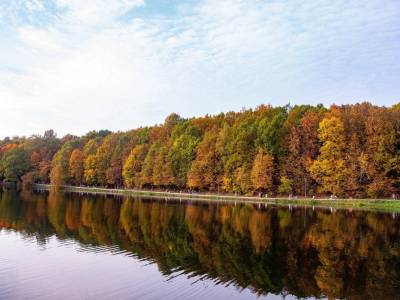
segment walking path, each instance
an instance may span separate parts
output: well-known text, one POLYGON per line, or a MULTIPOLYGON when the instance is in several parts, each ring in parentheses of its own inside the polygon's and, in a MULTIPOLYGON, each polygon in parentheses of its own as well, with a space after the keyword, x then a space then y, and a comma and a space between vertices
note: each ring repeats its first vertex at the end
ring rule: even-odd
MULTIPOLYGON (((400 211, 400 201, 389 199, 357 199, 305 198, 291 198, 277 197, 271 198, 252 196, 245 196, 225 195, 202 193, 171 192, 163 191, 140 190, 132 189, 116 189, 92 187, 80 186, 68 186, 58 187, 63 191, 84 194, 120 195, 123 196, 143 196, 161 198, 168 200, 180 200, 213 201, 239 203, 264 204, 314 206, 332 208, 358 208, 380 210, 400 211)), ((45 184, 37 184, 33 187, 37 190, 50 190, 56 186, 45 184)))

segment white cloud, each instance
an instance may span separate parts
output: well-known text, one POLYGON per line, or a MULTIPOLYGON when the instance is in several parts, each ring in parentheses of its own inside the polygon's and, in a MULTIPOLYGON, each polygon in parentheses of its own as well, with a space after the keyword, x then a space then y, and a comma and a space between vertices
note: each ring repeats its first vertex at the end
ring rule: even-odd
POLYGON ((371 0, 365 3, 342 1, 306 1, 298 2, 245 0, 213 0, 201 1, 189 9, 179 10, 177 14, 162 17, 149 15, 123 22, 118 21, 119 16, 145 3, 141 1, 100 1, 56 0, 61 11, 45 12, 54 15, 46 27, 31 24, 15 25, 16 42, 7 41, 3 55, 6 68, 0 67, 0 100, 3 108, 8 112, 3 119, 5 125, 0 128, 0 135, 37 132, 50 127, 63 134, 69 132, 81 134, 91 129, 107 128, 121 130, 162 121, 167 114, 174 111, 187 116, 237 109, 243 106, 253 106, 266 101, 281 105, 289 101, 298 103, 343 102, 369 100, 389 104, 397 100, 400 89, 395 83, 400 66, 397 56, 400 48, 398 20, 400 16, 399 2, 371 0))
POLYGON ((33 11, 42 11, 44 10, 44 6, 42 2, 39 0, 30 0, 26 1, 26 6, 28 10, 33 11))
POLYGON ((26 27, 22 27, 18 29, 19 37, 22 42, 32 51, 44 51, 40 54, 44 54, 48 55, 55 52, 63 52, 66 46, 64 40, 60 37, 58 32, 50 29, 38 29, 34 27, 28 26, 26 27))
POLYGON ((81 22, 85 24, 89 24, 96 25, 101 24, 103 25, 126 12, 131 9, 135 7, 144 5, 144 0, 92 0, 88 1, 84 0, 56 0, 58 5, 63 8, 67 10, 65 17, 71 19, 71 21, 77 21, 81 22))

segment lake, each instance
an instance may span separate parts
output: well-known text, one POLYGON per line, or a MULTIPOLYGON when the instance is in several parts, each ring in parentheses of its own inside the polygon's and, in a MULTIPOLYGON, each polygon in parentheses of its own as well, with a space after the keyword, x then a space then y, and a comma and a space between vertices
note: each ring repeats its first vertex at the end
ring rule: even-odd
POLYGON ((0 299, 282 299, 313 298, 382 299, 400 299, 400 217, 394 214, 360 211, 320 209, 225 203, 189 202, 174 200, 81 195, 56 192, 44 193, 18 192, 12 191, 0 191, 0 299))

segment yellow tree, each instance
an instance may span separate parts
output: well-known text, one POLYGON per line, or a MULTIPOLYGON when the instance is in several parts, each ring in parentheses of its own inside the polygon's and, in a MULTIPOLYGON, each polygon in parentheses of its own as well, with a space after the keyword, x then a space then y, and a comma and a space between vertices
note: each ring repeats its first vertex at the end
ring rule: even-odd
POLYGON ((203 141, 197 146, 196 153, 196 157, 191 166, 191 168, 188 174, 188 180, 187 184, 190 188, 216 190, 219 186, 221 182, 220 174, 222 170, 221 164, 219 160, 219 156, 216 148, 216 144, 218 137, 218 131, 216 128, 205 134, 203 141))
POLYGON ((141 179, 140 173, 147 153, 147 147, 144 145, 139 145, 134 147, 130 153, 124 164, 123 169, 123 175, 124 181, 126 186, 130 188, 135 187, 140 187, 141 183, 140 179, 141 179))
POLYGON ((252 191, 252 184, 250 168, 249 168, 245 165, 240 167, 239 167, 236 172, 236 181, 238 184, 239 189, 240 187, 240 192, 247 194, 252 191))
POLYGON ((53 167, 52 166, 50 177, 51 175, 51 184, 55 186, 61 186, 65 185, 65 177, 61 166, 57 165, 53 167))
POLYGON ((346 189, 346 185, 348 172, 347 163, 345 157, 345 151, 346 145, 344 131, 344 124, 338 115, 335 109, 331 114, 327 115, 320 123, 319 128, 319 140, 323 143, 319 155, 310 168, 311 174, 315 181, 319 183, 321 192, 329 192, 338 195, 343 195, 346 189))
POLYGON ((168 152, 168 148, 163 146, 158 151, 157 155, 155 156, 153 170, 153 184, 156 186, 162 186, 167 187, 173 185, 174 181, 174 178, 170 162, 167 159, 168 152))
POLYGON ((92 154, 88 156, 87 157, 84 162, 84 179, 87 184, 91 185, 95 185, 97 181, 96 178, 97 178, 96 173, 96 159, 95 155, 92 154))
POLYGON ((69 162, 69 169, 70 175, 73 179, 76 185, 80 185, 81 184, 83 180, 84 166, 84 157, 82 151, 79 149, 74 149, 71 154, 69 162))
POLYGON ((267 154, 260 148, 257 154, 254 159, 252 168, 251 173, 251 179, 254 190, 259 191, 271 191, 273 187, 274 163, 273 157, 271 154, 267 154))

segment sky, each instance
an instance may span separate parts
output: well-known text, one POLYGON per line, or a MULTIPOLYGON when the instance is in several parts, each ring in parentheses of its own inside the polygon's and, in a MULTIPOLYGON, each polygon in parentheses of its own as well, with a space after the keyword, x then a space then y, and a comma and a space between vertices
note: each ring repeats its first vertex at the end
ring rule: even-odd
POLYGON ((390 106, 400 101, 400 1, 394 0, 140 0, 0 0, 0 137, 43 133, 47 129, 53 129, 61 136, 68 133, 80 135, 92 130, 107 129, 117 131, 161 123, 173 111, 184 117, 190 117, 255 107, 260 104, 284 105, 289 104, 347 104, 365 101, 378 105, 390 106))

